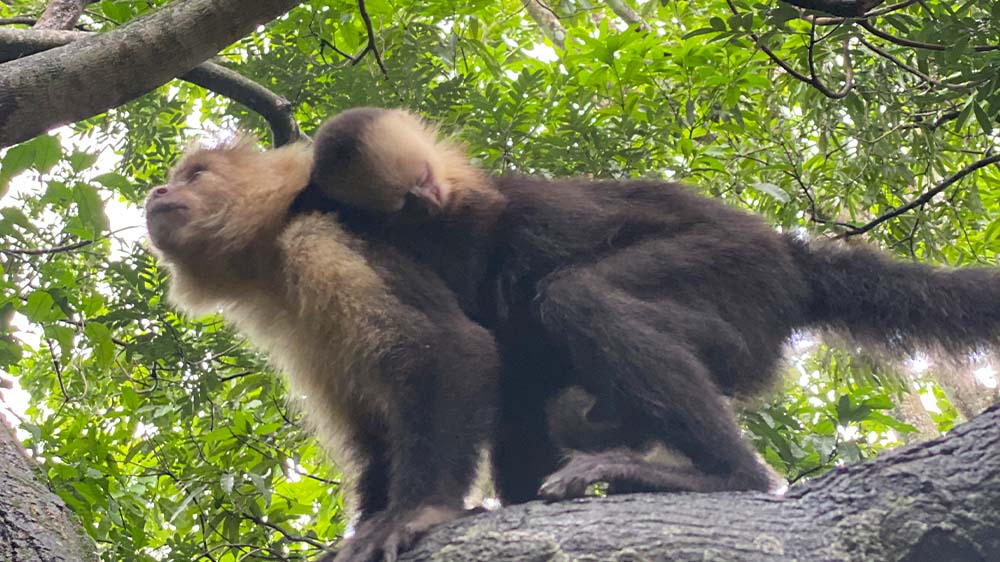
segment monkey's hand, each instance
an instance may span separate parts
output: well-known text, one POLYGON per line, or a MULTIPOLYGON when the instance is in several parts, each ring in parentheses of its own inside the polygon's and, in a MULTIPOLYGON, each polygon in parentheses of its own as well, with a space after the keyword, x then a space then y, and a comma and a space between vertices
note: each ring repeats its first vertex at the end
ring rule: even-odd
POLYGON ((323 557, 319 562, 396 562, 399 554, 411 548, 419 538, 434 526, 467 515, 466 510, 436 504, 415 509, 400 515, 385 513, 373 517, 359 526, 355 534, 336 554, 323 557))

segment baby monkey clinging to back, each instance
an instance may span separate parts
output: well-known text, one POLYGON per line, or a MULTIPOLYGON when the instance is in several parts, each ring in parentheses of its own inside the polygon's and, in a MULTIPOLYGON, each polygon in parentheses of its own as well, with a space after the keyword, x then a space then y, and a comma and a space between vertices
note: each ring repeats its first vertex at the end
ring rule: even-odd
POLYGON ((544 477, 558 468, 560 454, 546 426, 545 405, 568 386, 581 386, 598 400, 592 411, 612 429, 589 443, 607 447, 609 435, 627 450, 661 443, 686 455, 694 466, 632 470, 636 463, 618 454, 576 456, 549 480, 542 492, 553 498, 578 494, 592 479, 624 483, 619 489, 688 490, 766 490, 770 477, 741 436, 726 396, 753 395, 772 384, 783 345, 794 329, 816 327, 836 328, 863 343, 902 353, 927 344, 955 353, 1000 342, 1000 275, 983 267, 951 270, 898 262, 870 249, 811 243, 775 231, 760 218, 699 195, 682 185, 653 181, 550 180, 520 176, 486 177, 418 118, 402 111, 365 108, 347 111, 326 123, 318 134, 311 182, 297 208, 335 210, 344 226, 360 237, 393 246, 434 270, 458 296, 464 312, 494 332, 502 359, 500 428, 494 446, 495 479, 502 499, 508 503, 535 498, 544 477))

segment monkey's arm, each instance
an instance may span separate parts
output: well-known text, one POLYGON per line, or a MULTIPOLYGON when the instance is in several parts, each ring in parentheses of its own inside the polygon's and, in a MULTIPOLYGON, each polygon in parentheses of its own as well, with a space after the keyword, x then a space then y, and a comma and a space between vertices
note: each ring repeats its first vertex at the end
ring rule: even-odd
POLYGON ((283 238, 290 289, 306 323, 321 331, 348 311, 355 324, 352 333, 330 332, 331 342, 356 348, 354 355, 372 354, 369 370, 349 369, 346 385, 338 389, 318 385, 317 392, 349 392, 359 403, 350 413, 363 469, 360 490, 364 519, 353 538, 335 555, 337 562, 368 562, 384 556, 391 560, 431 526, 464 515, 463 498, 472 484, 479 448, 492 436, 495 411, 498 362, 492 336, 463 315, 454 296, 439 279, 398 252, 375 243, 356 241, 357 247, 344 247, 338 224, 328 215, 314 214, 295 219, 283 238))

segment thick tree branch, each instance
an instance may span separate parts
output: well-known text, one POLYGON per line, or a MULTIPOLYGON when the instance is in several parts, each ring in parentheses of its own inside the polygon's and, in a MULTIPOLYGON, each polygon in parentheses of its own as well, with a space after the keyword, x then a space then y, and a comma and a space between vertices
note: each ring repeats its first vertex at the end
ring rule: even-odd
POLYGON ((0 148, 26 140, 52 127, 88 118, 138 97, 189 71, 231 43, 298 4, 299 0, 190 0, 170 4, 158 11, 110 32, 92 35, 64 46, 2 64, 0 72, 0 148))
MULTIPOLYGON (((897 3, 893 4, 868 12, 863 16, 859 19, 868 19, 879 17, 906 8, 916 3, 921 0, 904 0, 897 3)), ((818 17, 809 15, 805 15, 803 19, 811 22, 818 26, 823 26, 840 25, 847 22, 850 19, 858 19, 860 18, 830 17, 818 17)))
POLYGON ((83 12, 86 6, 99 0, 50 0, 45 10, 34 26, 37 29, 46 29, 67 30, 72 29, 83 12))
POLYGON ((818 11, 841 17, 861 17, 875 7, 883 3, 885 0, 782 0, 782 2, 795 6, 806 9, 818 11))
POLYGON ((871 462, 844 467, 793 489, 783 498, 754 493, 684 494, 636 494, 545 505, 535 502, 464 519, 437 529, 401 558, 401 562, 490 560, 494 562, 580 560, 639 560, 651 562, 780 562, 805 561, 832 562, 1000 561, 1000 408, 995 407, 969 423, 956 427, 947 437, 889 452, 871 462))
MULTIPOLYGON (((203 63, 178 78, 187 81, 234 100, 262 116, 268 123, 272 131, 274 145, 279 146, 298 139, 301 135, 292 113, 292 104, 286 99, 234 71, 213 63, 203 63)), ((84 32, 45 30, 0 29, 0 63, 41 52, 79 40, 92 34, 84 32)))
POLYGON ((855 227, 848 232, 839 235, 834 238, 846 238, 866 233, 878 225, 927 203, 950 186, 964 177, 980 169, 1000 162, 1000 153, 992 156, 985 157, 964 167, 939 183, 919 197, 908 203, 883 214, 869 222, 863 225, 855 227))

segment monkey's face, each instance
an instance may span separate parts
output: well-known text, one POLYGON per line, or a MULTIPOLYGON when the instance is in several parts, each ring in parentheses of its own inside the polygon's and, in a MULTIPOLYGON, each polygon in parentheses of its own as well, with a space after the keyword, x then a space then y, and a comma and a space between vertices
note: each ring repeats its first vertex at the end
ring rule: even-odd
POLYGON ((308 151, 296 146, 261 153, 245 142, 238 142, 233 145, 211 149, 197 149, 184 156, 171 172, 167 184, 152 189, 148 195, 145 206, 149 236, 154 248, 166 258, 179 258, 189 263, 231 256, 269 236, 274 237, 288 210, 291 201, 306 183, 309 165, 308 151))

